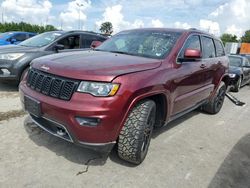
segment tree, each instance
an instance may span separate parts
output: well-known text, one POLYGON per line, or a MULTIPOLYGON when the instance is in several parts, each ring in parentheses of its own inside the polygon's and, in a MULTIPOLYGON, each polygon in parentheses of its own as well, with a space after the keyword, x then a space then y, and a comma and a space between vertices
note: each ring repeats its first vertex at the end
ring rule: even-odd
POLYGON ((234 35, 231 34, 226 33, 224 34, 220 37, 224 44, 225 46, 225 43, 230 42, 238 42, 237 37, 238 36, 234 35))
POLYGON ((100 29, 99 30, 103 33, 107 35, 111 35, 113 31, 113 26, 111 22, 104 22, 103 24, 102 22, 100 29))
POLYGON ((57 30, 54 26, 50 25, 44 26, 35 25, 23 22, 17 23, 12 22, 10 23, 0 23, 0 32, 17 31, 24 31, 29 32, 42 33, 48 31, 53 31, 57 30))
POLYGON ((241 41, 245 43, 250 43, 250 30, 247 30, 243 36, 241 37, 241 41))

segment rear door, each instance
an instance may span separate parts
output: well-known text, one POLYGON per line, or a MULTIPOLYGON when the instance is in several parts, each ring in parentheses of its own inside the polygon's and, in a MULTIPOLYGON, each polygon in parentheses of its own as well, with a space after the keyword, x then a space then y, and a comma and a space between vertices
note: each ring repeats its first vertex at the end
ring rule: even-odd
MULTIPOLYGON (((173 107, 172 114, 173 115, 177 114, 184 110, 188 109, 196 105, 200 102, 207 98, 212 90, 210 86, 207 86, 208 79, 207 76, 207 68, 204 64, 202 57, 201 59, 191 60, 186 60, 183 62, 178 61, 181 65, 176 71, 176 77, 173 82, 174 88, 174 103, 173 107)), ((184 54, 186 49, 196 49, 202 51, 201 40, 199 35, 191 35, 186 41, 178 56, 178 59, 184 59, 184 54)))

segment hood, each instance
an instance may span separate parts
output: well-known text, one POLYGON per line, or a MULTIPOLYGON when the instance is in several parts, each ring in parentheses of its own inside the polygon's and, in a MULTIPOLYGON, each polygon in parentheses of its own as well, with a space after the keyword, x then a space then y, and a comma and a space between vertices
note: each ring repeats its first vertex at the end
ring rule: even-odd
POLYGON ((229 73, 240 74, 241 74, 242 70, 242 68, 241 67, 229 66, 229 73))
POLYGON ((7 43, 4 39, 0 39, 0 45, 5 45, 7 43))
POLYGON ((26 52, 34 52, 39 50, 39 48, 29 47, 22 46, 18 45, 6 45, 4 46, 0 46, 0 53, 2 54, 7 53, 11 53, 26 52))
POLYGON ((156 68, 160 66, 161 62, 160 60, 134 56, 107 52, 95 51, 86 51, 66 53, 57 54, 39 58, 33 61, 32 66, 33 67, 42 71, 57 75, 81 80, 104 81, 110 82, 116 77, 120 75, 142 71, 156 68))

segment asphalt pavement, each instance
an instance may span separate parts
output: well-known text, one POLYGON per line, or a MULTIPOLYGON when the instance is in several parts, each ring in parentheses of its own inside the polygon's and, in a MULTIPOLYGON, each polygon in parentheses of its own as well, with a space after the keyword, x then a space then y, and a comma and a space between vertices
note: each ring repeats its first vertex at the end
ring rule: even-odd
POLYGON ((50 135, 37 127, 30 120, 29 116, 22 112, 17 90, 14 86, 4 84, 0 84, 0 187, 76 187, 93 188, 97 187, 112 188, 126 187, 161 188, 166 187, 185 188, 189 188, 250 187, 250 141, 250 86, 243 87, 240 92, 234 95, 247 104, 244 106, 237 106, 227 99, 220 113, 216 115, 209 115, 196 110, 162 128, 155 131, 151 143, 148 154, 144 162, 138 166, 134 166, 119 159, 114 150, 110 154, 104 156, 89 150, 76 146, 65 141, 50 135))

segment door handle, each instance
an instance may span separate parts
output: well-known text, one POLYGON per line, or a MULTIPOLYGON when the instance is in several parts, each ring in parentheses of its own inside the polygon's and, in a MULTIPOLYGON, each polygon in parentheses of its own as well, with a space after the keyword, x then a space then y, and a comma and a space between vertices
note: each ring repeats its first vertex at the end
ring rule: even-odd
POLYGON ((201 68, 206 68, 206 65, 205 64, 201 64, 200 67, 201 68))

